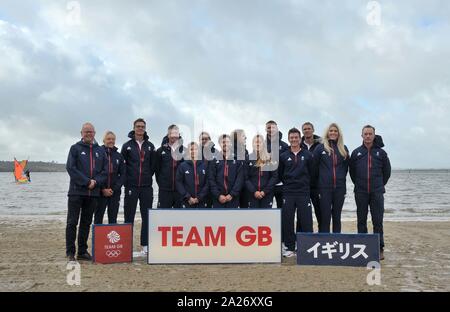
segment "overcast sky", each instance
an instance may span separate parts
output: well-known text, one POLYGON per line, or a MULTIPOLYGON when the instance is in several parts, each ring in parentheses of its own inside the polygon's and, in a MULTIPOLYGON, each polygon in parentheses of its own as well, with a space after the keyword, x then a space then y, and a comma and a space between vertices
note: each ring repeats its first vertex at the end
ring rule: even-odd
MULTIPOLYGON (((379 1, 379 7, 364 1, 319 1, 313 0, 247 1, 118 1, 1 0, 0 8, 0 160, 10 160, 14 158, 65 162, 70 145, 79 139, 80 125, 87 120, 95 124, 99 142, 105 129, 116 131, 119 145, 124 142, 135 118, 144 117, 148 122, 151 140, 159 146, 168 124, 176 123, 192 129, 197 119, 196 138, 202 127, 215 136, 242 127, 250 139, 270 119, 276 120, 283 132, 306 121, 313 121, 319 136, 330 122, 338 122, 343 130, 350 151, 361 144, 360 131, 363 124, 373 124, 384 138, 394 168, 450 168, 450 1, 407 0, 403 1, 379 1)), ((188 130, 183 130, 184 137, 189 137, 188 130)))

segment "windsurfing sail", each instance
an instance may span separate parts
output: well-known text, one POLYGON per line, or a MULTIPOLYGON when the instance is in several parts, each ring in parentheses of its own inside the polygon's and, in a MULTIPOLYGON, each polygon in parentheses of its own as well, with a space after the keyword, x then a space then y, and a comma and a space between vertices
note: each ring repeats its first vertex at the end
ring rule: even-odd
POLYGON ((14 160, 14 174, 16 182, 21 183, 25 183, 29 182, 29 179, 25 176, 24 171, 28 162, 28 160, 24 160, 20 162, 15 159, 14 160))

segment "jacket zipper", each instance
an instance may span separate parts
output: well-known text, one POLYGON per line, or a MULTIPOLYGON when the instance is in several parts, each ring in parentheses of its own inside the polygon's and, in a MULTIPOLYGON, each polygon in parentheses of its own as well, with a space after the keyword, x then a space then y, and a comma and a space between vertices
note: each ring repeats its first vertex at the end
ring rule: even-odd
MULTIPOLYGON (((93 176, 93 147, 94 146, 90 145, 90 177, 92 180, 93 176)), ((91 191, 89 188, 88 193, 88 195, 91 196, 91 191)))
POLYGON ((261 189, 261 167, 259 167, 258 172, 258 190, 260 193, 261 189))
POLYGON ((111 181, 112 169, 111 154, 111 150, 109 149, 108 159, 109 165, 108 183, 108 188, 111 188, 111 181))
MULTIPOLYGON (((143 159, 142 154, 142 150, 138 142, 136 142, 137 146, 138 146, 139 154, 139 159, 140 163, 139 174, 138 185, 140 188, 141 184, 142 167, 143 159)), ((145 158, 145 155, 144 156, 145 158)))
POLYGON ((368 193, 370 193, 370 172, 372 163, 371 154, 371 149, 368 149, 368 193))
POLYGON ((176 161, 172 159, 172 191, 175 191, 175 175, 176 161))
POLYGON ((226 158, 225 157, 224 164, 224 183, 225 193, 228 194, 228 187, 227 183, 228 173, 228 166, 226 158))
POLYGON ((336 179, 337 179, 336 175, 337 159, 336 152, 333 147, 333 180, 334 188, 336 188, 336 179))
POLYGON ((195 198, 197 198, 198 188, 198 179, 197 174, 196 161, 193 162, 194 166, 194 184, 195 194, 195 198))

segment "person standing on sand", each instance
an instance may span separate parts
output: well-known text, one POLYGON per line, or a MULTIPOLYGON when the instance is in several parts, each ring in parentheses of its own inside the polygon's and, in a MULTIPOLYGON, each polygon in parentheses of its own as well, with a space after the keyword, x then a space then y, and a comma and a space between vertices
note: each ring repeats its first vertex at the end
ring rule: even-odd
POLYGON ((300 130, 293 128, 288 132, 288 139, 290 144, 290 148, 280 156, 280 164, 279 177, 283 183, 282 229, 284 241, 286 248, 283 252, 283 257, 291 257, 295 256, 295 247, 296 237, 294 229, 294 217, 297 212, 297 219, 300 225, 299 232, 313 233, 312 209, 310 199, 310 185, 315 176, 313 164, 313 155, 307 150, 300 145, 301 135, 300 130))
POLYGON ((112 131, 107 131, 104 136, 103 141, 104 145, 102 146, 105 152, 108 165, 107 176, 107 180, 104 188, 102 188, 101 193, 95 213, 94 220, 94 224, 102 224, 105 211, 108 210, 108 224, 116 224, 120 203, 121 191, 126 175, 126 166, 122 154, 118 153, 118 149, 115 145, 116 137, 112 131))
MULTIPOLYGON (((240 129, 236 129, 231 132, 230 136, 232 140, 233 151, 235 160, 240 161, 244 164, 248 159, 249 154, 246 148, 246 136, 244 130, 240 129)), ((249 202, 249 195, 244 182, 241 191, 239 195, 239 208, 248 208, 249 202)))
MULTIPOLYGON (((315 150, 321 143, 321 137, 314 134, 315 130, 314 125, 310 122, 305 122, 302 126, 303 137, 301 142, 302 148, 306 149, 313 154, 315 150)), ((316 184, 312 184, 310 194, 311 200, 316 218, 319 228, 320 228, 322 219, 321 214, 319 195, 319 192, 316 184)), ((297 232, 301 226, 297 221, 297 232)))
MULTIPOLYGON (((271 154, 271 158, 276 161, 279 161, 279 156, 288 150, 289 146, 286 142, 282 141, 282 133, 283 132, 279 131, 276 121, 271 120, 266 123, 266 142, 267 152, 271 154), (278 151, 272 150, 272 146, 277 147, 278 151)), ((283 204, 283 197, 282 190, 283 186, 281 181, 274 187, 274 195, 278 208, 281 208, 283 204)))
MULTIPOLYGON (((201 152, 201 157, 202 159, 205 163, 207 174, 208 176, 209 161, 213 160, 216 154, 215 144, 211 141, 210 133, 203 131, 200 133, 199 140, 199 146, 201 147, 200 154, 201 152)), ((213 199, 211 194, 208 189, 208 193, 207 196, 205 200, 205 207, 208 208, 212 208, 213 199)))
POLYGON ((148 254, 148 209, 152 208, 153 200, 153 189, 152 185, 155 168, 156 155, 155 146, 149 140, 146 130, 146 123, 144 119, 140 118, 134 122, 134 130, 130 132, 128 136, 131 139, 123 145, 121 152, 126 164, 125 194, 124 205, 124 211, 125 223, 134 223, 138 200, 140 205, 140 212, 142 221, 140 242, 142 247, 142 256, 148 254))
POLYGON ((99 146, 95 140, 95 127, 90 123, 84 123, 81 132, 82 140, 71 146, 66 164, 66 168, 70 178, 70 183, 68 195, 68 209, 66 231, 66 255, 69 261, 75 261, 75 252, 76 254, 75 242, 77 234, 77 226, 79 222, 78 237, 78 253, 77 260, 92 260, 91 255, 87 252, 88 247, 87 243, 93 216, 100 193, 100 189, 104 186, 107 176, 107 163, 104 150, 99 146))
POLYGON ((219 144, 222 149, 213 160, 208 162, 208 170, 210 189, 213 199, 213 208, 239 208, 239 196, 244 183, 244 166, 243 161, 234 159, 232 151, 231 136, 224 134, 219 137, 219 144))
POLYGON ((384 261, 384 238, 383 231, 384 199, 385 187, 391 175, 391 165, 387 153, 383 150, 384 144, 381 136, 376 135, 374 126, 368 125, 363 127, 362 132, 363 144, 352 152, 350 160, 350 175, 355 187, 354 191, 357 208, 357 213, 358 233, 367 233, 367 218, 369 206, 372 219, 374 233, 380 234, 380 259, 384 261))
POLYGON ((178 167, 176 178, 176 187, 183 201, 183 208, 207 208, 206 198, 208 197, 209 191, 209 186, 207 174, 207 162, 201 159, 201 156, 199 152, 199 145, 195 142, 191 142, 188 146, 188 152, 183 162, 178 167))
POLYGON ((159 187, 158 192, 158 201, 157 208, 181 208, 182 203, 182 199, 176 188, 176 178, 177 168, 183 160, 184 146, 183 148, 182 139, 179 132, 179 128, 175 125, 170 125, 168 128, 168 133, 163 140, 162 146, 156 151, 156 168, 155 173, 157 182, 159 187))
POLYGON ((273 194, 275 186, 278 181, 278 162, 272 161, 264 143, 264 137, 261 135, 256 135, 253 140, 253 151, 245 165, 245 180, 246 188, 249 193, 249 208, 272 208, 273 199, 274 195, 273 194))
POLYGON ((320 205, 320 214, 321 220, 319 228, 319 233, 330 233, 330 226, 331 218, 333 221, 333 233, 341 233, 341 214, 345 199, 346 193, 346 177, 348 172, 349 160, 349 152, 347 148, 344 144, 343 134, 338 124, 332 123, 325 131, 323 143, 316 147, 313 154, 314 156, 315 172, 318 174, 317 185, 319 191, 320 205))

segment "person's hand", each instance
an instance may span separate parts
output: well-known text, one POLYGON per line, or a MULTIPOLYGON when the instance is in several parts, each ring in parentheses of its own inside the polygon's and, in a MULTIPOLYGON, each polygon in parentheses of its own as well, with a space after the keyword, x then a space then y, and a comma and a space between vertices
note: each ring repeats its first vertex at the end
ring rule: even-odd
POLYGON ((257 199, 261 199, 261 196, 259 191, 257 191, 254 193, 254 197, 257 199))
POLYGON ((199 203, 199 199, 198 198, 194 198, 194 204, 198 204, 199 203))
POLYGON ((222 205, 223 204, 227 202, 227 197, 224 195, 220 195, 219 197, 219 201, 222 205))
POLYGON ((261 191, 260 193, 261 199, 265 197, 266 195, 264 191, 261 191))
POLYGON ((226 202, 229 202, 233 200, 233 197, 231 195, 227 195, 226 198, 226 202))
POLYGON ((195 199, 191 197, 190 197, 188 201, 189 205, 194 205, 195 203, 195 199))
POLYGON ((111 197, 113 194, 113 190, 111 189, 103 189, 102 192, 103 196, 106 197, 111 197))
POLYGON ((96 185, 96 181, 94 180, 90 180, 90 182, 88 188, 89 190, 93 190, 94 189, 96 185))

